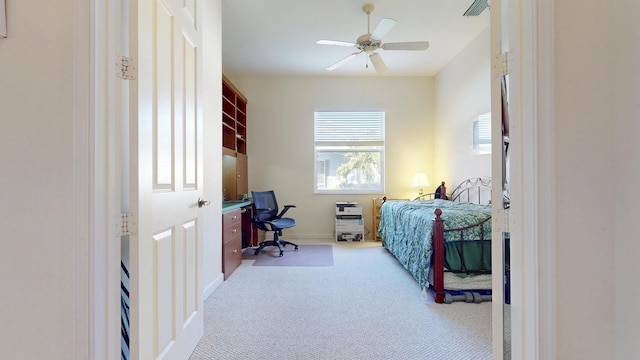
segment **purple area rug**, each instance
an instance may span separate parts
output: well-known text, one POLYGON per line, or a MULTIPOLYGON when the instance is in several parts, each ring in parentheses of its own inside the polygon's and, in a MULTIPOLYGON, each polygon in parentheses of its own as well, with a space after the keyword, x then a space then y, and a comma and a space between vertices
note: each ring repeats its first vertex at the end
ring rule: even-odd
POLYGON ((257 255, 255 255, 255 248, 248 248, 243 251, 242 260, 255 260, 252 266, 333 266, 333 260, 332 245, 299 245, 297 252, 293 246, 287 245, 284 250, 284 253, 282 257, 279 256, 279 251, 277 247, 268 247, 263 250, 257 255))

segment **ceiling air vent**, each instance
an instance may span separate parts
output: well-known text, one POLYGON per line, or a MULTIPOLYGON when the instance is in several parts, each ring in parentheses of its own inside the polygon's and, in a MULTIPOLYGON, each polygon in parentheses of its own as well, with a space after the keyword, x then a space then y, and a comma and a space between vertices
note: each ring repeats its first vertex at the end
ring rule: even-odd
POLYGON ((465 12, 462 16, 477 16, 481 14, 485 9, 489 7, 488 0, 474 0, 474 1, 465 12))

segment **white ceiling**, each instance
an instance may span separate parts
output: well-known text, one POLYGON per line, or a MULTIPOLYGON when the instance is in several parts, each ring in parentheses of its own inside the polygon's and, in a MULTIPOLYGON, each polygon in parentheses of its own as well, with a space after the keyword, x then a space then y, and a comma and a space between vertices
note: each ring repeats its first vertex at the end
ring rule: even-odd
POLYGON ((315 0, 222 0, 222 54, 223 72, 231 74, 272 75, 314 75, 403 76, 433 76, 489 25, 489 9, 474 17, 461 16, 474 0, 315 0), (370 28, 372 32, 382 18, 393 18, 398 24, 383 38, 383 42, 430 41, 430 47, 425 51, 393 51, 377 50, 389 69, 384 75, 378 75, 371 64, 366 69, 367 57, 362 54, 336 70, 328 71, 327 67, 357 50, 349 47, 318 45, 317 40, 324 39, 354 42, 359 36, 367 33, 367 16, 362 9, 366 3, 374 3, 375 9, 371 15, 370 28))

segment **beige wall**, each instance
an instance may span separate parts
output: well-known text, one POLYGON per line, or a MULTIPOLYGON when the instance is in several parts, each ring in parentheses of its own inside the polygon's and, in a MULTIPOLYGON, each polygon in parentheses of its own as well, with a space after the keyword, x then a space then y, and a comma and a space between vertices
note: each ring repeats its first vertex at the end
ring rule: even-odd
POLYGON ((434 95, 432 78, 354 77, 350 78, 332 77, 246 77, 230 76, 248 99, 249 183, 250 190, 276 189, 280 204, 294 204, 298 207, 289 213, 297 219, 297 226, 286 233, 291 238, 331 238, 333 233, 335 201, 357 201, 362 205, 365 216, 365 228, 371 230, 371 206, 373 195, 313 195, 314 154, 313 141, 313 111, 320 110, 380 109, 386 111, 386 194, 392 197, 408 198, 417 195, 417 190, 411 188, 413 173, 420 171, 432 172, 434 151, 433 144, 433 131, 434 95))
POLYGON ((435 88, 436 100, 435 114, 437 135, 435 142, 436 149, 435 168, 435 173, 438 178, 447 182, 447 191, 451 191, 463 180, 480 176, 491 177, 491 154, 477 155, 471 155, 472 131, 472 120, 475 116, 491 111, 490 86, 490 32, 488 27, 443 69, 436 76, 435 88))
POLYGON ((557 359, 635 359, 640 349, 640 293, 638 259, 640 252, 636 227, 640 201, 637 185, 640 175, 639 117, 640 79, 638 73, 640 28, 637 20, 640 9, 636 1, 618 0, 612 2, 582 1, 578 15, 573 1, 555 1, 555 68, 556 194, 557 278, 557 359))
POLYGON ((612 32, 611 11, 602 5, 600 11, 581 11, 580 17, 575 17, 575 7, 563 0, 556 5, 557 19, 571 19, 556 28, 556 71, 555 75, 556 111, 556 193, 557 232, 557 314, 558 353, 560 358, 573 357, 583 359, 601 359, 610 357, 614 350, 614 301, 610 301, 615 289, 614 272, 614 222, 603 220, 603 214, 614 214, 615 201, 598 201, 594 208, 594 199, 600 198, 597 192, 606 188, 614 178, 615 162, 610 160, 614 147, 614 133, 611 127, 614 122, 609 122, 614 100, 613 85, 614 67, 605 65, 611 61, 611 43, 605 34, 612 32), (594 23, 598 23, 598 32, 591 30, 594 23), (594 51, 593 46, 600 43, 599 51, 594 51))
POLYGON ((14 1, 7 4, 8 39, 0 39, 0 212, 0 315, 3 329, 0 338, 0 359, 71 359, 77 349, 88 349, 86 323, 86 295, 78 298, 78 294, 88 294, 86 273, 78 273, 78 265, 88 260, 85 246, 79 247, 78 229, 88 226, 87 212, 77 214, 77 194, 88 184, 76 184, 76 171, 81 171, 82 159, 88 155, 76 141, 75 127, 84 121, 75 117, 86 104, 74 104, 76 83, 87 79, 80 71, 88 66, 84 63, 74 64, 75 59, 82 61, 82 56, 76 57, 76 34, 88 34, 90 29, 75 22, 75 1, 42 3, 35 6, 30 2, 14 1))

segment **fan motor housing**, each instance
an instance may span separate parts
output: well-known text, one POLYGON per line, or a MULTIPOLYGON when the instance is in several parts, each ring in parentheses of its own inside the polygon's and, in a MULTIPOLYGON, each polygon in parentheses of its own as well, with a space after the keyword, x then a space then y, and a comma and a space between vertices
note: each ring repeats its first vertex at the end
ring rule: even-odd
POLYGON ((366 34, 361 36, 356 40, 357 46, 357 48, 362 51, 369 52, 375 51, 376 49, 380 48, 381 44, 381 40, 371 40, 370 38, 371 34, 366 34))

